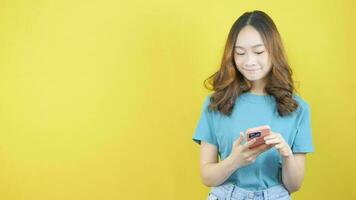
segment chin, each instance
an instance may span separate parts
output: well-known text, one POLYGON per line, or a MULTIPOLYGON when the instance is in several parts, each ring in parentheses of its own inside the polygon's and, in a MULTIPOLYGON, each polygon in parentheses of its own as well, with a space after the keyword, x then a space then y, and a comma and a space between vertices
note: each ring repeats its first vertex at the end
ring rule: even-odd
POLYGON ((245 76, 247 80, 252 81, 257 81, 262 79, 264 77, 259 76, 253 77, 245 76))

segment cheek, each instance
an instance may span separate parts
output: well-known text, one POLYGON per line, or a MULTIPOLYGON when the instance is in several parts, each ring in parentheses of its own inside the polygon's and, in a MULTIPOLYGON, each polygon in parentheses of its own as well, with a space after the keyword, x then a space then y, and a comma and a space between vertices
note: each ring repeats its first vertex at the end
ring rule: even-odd
POLYGON ((243 63, 241 58, 237 58, 235 55, 234 60, 234 61, 238 69, 241 69, 241 67, 243 63))
POLYGON ((259 63, 262 67, 263 65, 264 70, 269 71, 271 67, 271 63, 268 56, 266 54, 265 56, 261 56, 259 60, 259 63))

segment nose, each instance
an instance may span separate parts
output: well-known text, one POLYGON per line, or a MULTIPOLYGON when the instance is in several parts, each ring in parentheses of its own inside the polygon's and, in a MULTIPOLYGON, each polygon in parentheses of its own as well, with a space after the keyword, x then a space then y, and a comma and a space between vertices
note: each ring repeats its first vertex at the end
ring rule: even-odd
POLYGON ((247 53, 245 62, 245 66, 248 67, 252 67, 256 65, 256 61, 255 56, 254 56, 249 53, 247 53))

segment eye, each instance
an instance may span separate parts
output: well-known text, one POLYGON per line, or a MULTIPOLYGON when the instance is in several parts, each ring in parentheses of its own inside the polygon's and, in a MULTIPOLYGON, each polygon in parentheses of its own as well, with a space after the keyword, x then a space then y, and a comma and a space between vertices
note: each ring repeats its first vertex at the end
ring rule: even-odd
POLYGON ((236 52, 237 55, 244 55, 244 53, 240 53, 236 52))
POLYGON ((265 52, 263 51, 259 52, 254 52, 257 54, 261 54, 265 52))

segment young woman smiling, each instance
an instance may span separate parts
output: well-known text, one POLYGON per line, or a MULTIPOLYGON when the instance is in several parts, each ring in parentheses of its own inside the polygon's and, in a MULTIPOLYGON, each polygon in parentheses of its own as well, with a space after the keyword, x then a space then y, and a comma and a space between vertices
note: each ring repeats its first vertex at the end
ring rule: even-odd
POLYGON ((207 199, 265 199, 274 200, 291 199, 290 194, 296 191, 301 187, 304 176, 306 153, 314 151, 311 132, 309 104, 296 94, 292 78, 292 72, 287 60, 280 35, 273 21, 265 12, 259 11, 247 12, 240 16, 232 26, 227 39, 220 69, 207 79, 213 93, 208 95, 203 103, 201 116, 192 139, 200 145, 200 165, 202 182, 211 188, 207 199), (270 134, 263 138, 265 143, 255 148, 249 148, 256 140, 246 141, 246 129, 266 125, 271 128, 270 134))

